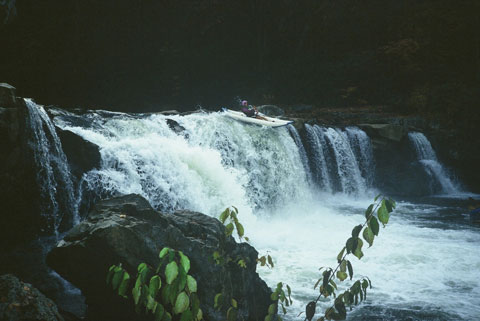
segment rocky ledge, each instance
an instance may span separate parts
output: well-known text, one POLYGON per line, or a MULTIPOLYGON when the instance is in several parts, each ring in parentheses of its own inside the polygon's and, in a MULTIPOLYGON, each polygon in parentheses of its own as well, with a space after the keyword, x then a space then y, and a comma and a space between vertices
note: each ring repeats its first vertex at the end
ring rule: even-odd
POLYGON ((11 321, 26 321, 30 320, 45 321, 64 321, 64 319, 59 313, 57 307, 54 302, 46 297, 39 291, 30 284, 21 281, 13 275, 8 274, 0 276, 0 320, 11 321))
POLYGON ((122 263, 124 268, 134 276, 138 265, 142 261, 155 267, 158 262, 158 253, 165 246, 184 252, 191 259, 191 272, 198 282, 198 292, 205 320, 216 321, 225 320, 225 311, 219 312, 213 309, 214 298, 227 284, 232 295, 238 302, 238 319, 251 320, 263 320, 269 305, 271 291, 256 272, 257 251, 247 243, 236 243, 234 239, 225 235, 225 227, 216 219, 196 212, 180 211, 170 215, 155 211, 145 199, 138 195, 132 194, 99 202, 89 214, 86 220, 73 228, 48 255, 47 263, 61 275, 82 290, 88 306, 88 318, 94 320, 140 320, 135 314, 131 297, 127 300, 115 295, 111 289, 107 287, 105 280, 108 269, 112 264, 122 263), (216 265, 213 259, 213 252, 218 250, 223 251, 232 258, 242 256, 247 263, 247 268, 242 268, 233 262, 225 265, 216 265))

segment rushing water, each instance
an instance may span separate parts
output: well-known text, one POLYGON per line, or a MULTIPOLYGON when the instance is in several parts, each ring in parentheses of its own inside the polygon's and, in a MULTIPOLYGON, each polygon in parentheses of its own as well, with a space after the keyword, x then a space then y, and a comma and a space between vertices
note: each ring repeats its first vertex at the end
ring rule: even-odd
MULTIPOLYGON (((159 210, 168 211, 185 208, 216 216, 227 206, 233 205, 239 208, 239 216, 252 243, 261 254, 269 253, 274 257, 275 269, 258 268, 260 274, 272 288, 279 281, 288 283, 293 289, 294 304, 284 319, 299 320, 306 303, 319 295, 312 287, 320 275, 318 267, 335 265, 337 255, 355 225, 362 223, 365 209, 373 198, 374 179, 371 175, 374 166, 369 139, 359 128, 340 129, 306 125, 305 146, 293 128, 266 128, 244 124, 224 117, 219 113, 198 113, 187 116, 131 115, 117 113, 93 112, 82 116, 66 115, 55 117, 56 125, 72 131, 99 146, 102 159, 102 167, 83 176, 84 187, 104 196, 120 193, 137 193, 144 196, 159 210), (172 119, 186 129, 177 135, 167 124, 167 118, 172 119)), ((478 254, 479 230, 468 223, 465 207, 455 200, 445 203, 438 198, 401 201, 388 226, 381 230, 372 247, 364 251, 365 256, 362 260, 352 259, 355 276, 369 275, 374 285, 365 303, 354 309, 350 318, 368 320, 472 320, 480 316, 480 258, 478 254)), ((327 307, 329 303, 321 301, 318 311, 327 307)))
POLYGON ((30 132, 30 144, 33 150, 34 159, 37 166, 37 180, 42 200, 42 214, 46 219, 48 228, 52 233, 57 233, 61 224, 66 228, 74 224, 78 223, 78 217, 76 209, 74 205, 74 190, 70 175, 70 171, 65 154, 62 149, 61 143, 53 124, 43 107, 28 99, 24 99, 28 110, 28 121, 30 132))
MULTIPOLYGON (((419 161, 423 166, 425 170, 432 178, 434 184, 436 183, 439 187, 441 192, 445 194, 458 194, 460 191, 443 166, 438 160, 435 152, 426 136, 418 132, 409 132, 409 137, 414 146, 419 161)), ((436 191, 439 189, 434 185, 431 191, 436 191)))

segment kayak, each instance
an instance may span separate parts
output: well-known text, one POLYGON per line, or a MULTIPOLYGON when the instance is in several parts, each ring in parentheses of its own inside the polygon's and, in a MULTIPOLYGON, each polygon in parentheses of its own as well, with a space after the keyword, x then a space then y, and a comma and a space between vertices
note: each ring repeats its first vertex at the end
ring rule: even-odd
POLYGON ((258 114, 267 120, 265 120, 246 116, 243 112, 235 111, 226 108, 222 108, 222 111, 226 116, 236 120, 248 123, 266 126, 271 127, 283 127, 294 122, 290 120, 284 120, 276 118, 269 117, 260 113, 258 114))

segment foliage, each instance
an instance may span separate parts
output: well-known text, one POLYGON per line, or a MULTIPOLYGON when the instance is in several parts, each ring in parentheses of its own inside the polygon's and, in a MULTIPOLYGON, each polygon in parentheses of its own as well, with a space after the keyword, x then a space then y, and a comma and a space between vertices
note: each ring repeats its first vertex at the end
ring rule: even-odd
MULTIPOLYGON (((165 247, 160 251, 159 256, 160 262, 156 269, 144 263, 138 264, 136 281, 134 286, 131 290, 137 313, 145 312, 146 313, 153 313, 155 321, 168 321, 172 320, 187 321, 198 321, 203 319, 203 313, 200 307, 200 302, 197 294, 197 281, 188 273, 190 269, 190 260, 182 251, 178 251, 165 247)), ((107 277, 107 284, 111 284, 113 289, 117 291, 120 296, 127 298, 127 294, 130 283, 130 274, 119 264, 110 267, 107 277)))
POLYGON ((372 287, 371 281, 368 277, 364 277, 356 281, 345 291, 337 296, 338 287, 335 281, 342 282, 349 277, 351 281, 354 274, 351 261, 346 259, 350 254, 360 259, 364 256, 362 249, 364 244, 360 235, 362 236, 364 241, 368 243, 369 247, 372 246, 375 238, 379 234, 380 228, 380 223, 385 227, 389 220, 390 214, 396 207, 396 203, 392 200, 378 195, 375 199, 373 204, 369 205, 365 213, 365 223, 356 226, 352 229, 351 236, 337 256, 337 261, 338 265, 335 269, 329 268, 323 269, 322 275, 313 287, 319 286, 319 295, 316 300, 309 302, 306 307, 306 315, 305 320, 311 321, 315 314, 316 305, 322 296, 326 298, 334 296, 334 302, 333 306, 327 309, 324 314, 318 319, 319 321, 330 320, 345 320, 347 313, 346 307, 351 307, 365 300, 367 296, 367 289, 372 287))
MULTIPOLYGON (((265 321, 271 321, 275 319, 275 315, 277 314, 276 320, 282 321, 281 317, 277 315, 278 310, 278 305, 280 304, 283 313, 286 314, 286 307, 292 304, 290 285, 279 282, 275 290, 271 295, 271 300, 273 301, 268 308, 265 321), (284 286, 287 292, 287 294, 285 293, 284 286)), ((232 206, 232 208, 227 208, 220 214, 219 220, 226 226, 225 235, 230 237, 236 229, 238 237, 242 240, 242 236, 247 242, 249 237, 244 237, 244 229, 238 218, 238 209, 232 206), (231 221, 228 223, 227 218, 231 221)), ((216 295, 214 301, 214 308, 221 310, 227 301, 231 303, 226 312, 227 321, 236 321, 238 305, 236 300, 230 297, 232 296, 224 287, 221 292, 216 295)), ((216 264, 225 264, 235 260, 241 267, 246 268, 246 258, 238 258, 234 260, 228 255, 222 254, 218 251, 216 251, 212 254, 216 264)), ((267 254, 257 258, 256 262, 261 266, 265 266, 272 269, 274 266, 273 258, 268 254, 267 254)))

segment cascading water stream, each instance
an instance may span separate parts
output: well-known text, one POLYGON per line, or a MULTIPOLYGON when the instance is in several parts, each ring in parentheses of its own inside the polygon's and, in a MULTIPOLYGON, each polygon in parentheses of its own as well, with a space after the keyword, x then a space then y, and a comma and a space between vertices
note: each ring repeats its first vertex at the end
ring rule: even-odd
POLYGON ((329 192, 336 191, 348 194, 365 194, 372 185, 374 174, 374 169, 372 151, 370 140, 365 132, 355 127, 349 127, 343 131, 339 129, 329 128, 323 128, 317 125, 311 126, 306 124, 307 141, 310 146, 312 157, 311 161, 314 172, 320 187, 329 192))
MULTIPOLYGON (((135 116, 118 113, 95 112, 84 115, 59 116, 55 118, 56 125, 73 132, 99 146, 102 159, 101 167, 86 174, 83 179, 87 188, 95 191, 103 197, 116 194, 137 193, 147 198, 154 207, 163 211, 182 209, 196 210, 217 217, 225 207, 233 205, 240 209, 239 217, 252 244, 263 256, 268 250, 276 262, 273 269, 258 268, 260 274, 272 288, 280 281, 290 284, 295 302, 283 320, 298 320, 298 314, 304 310, 306 304, 319 294, 312 287, 321 275, 318 271, 319 266, 334 266, 338 254, 354 226, 363 223, 365 209, 371 200, 362 198, 361 194, 370 184, 363 167, 373 168, 373 160, 367 157, 371 151, 363 132, 356 128, 342 130, 306 125, 306 138, 305 147, 314 176, 326 193, 321 193, 309 183, 299 144, 287 128, 266 128, 244 124, 225 117, 218 113, 200 113, 184 116, 142 115, 135 116), (186 129, 178 134, 168 127, 167 118, 186 129), (343 193, 327 193, 337 185, 343 187, 343 193)), ((478 313, 479 282, 476 272, 480 263, 478 256, 462 254, 462 250, 473 254, 480 239, 478 232, 471 229, 456 229, 451 225, 445 230, 439 229, 434 223, 421 225, 414 219, 415 213, 436 213, 440 208, 400 203, 387 228, 382 229, 372 248, 365 251, 365 257, 353 263, 356 276, 370 276, 374 285, 366 303, 353 310, 358 319, 372 319, 379 315, 393 315, 392 320, 421 319, 443 320, 447 319, 472 320, 478 313)), ((324 310, 330 304, 320 301, 317 311, 324 310)))
POLYGON ((441 193, 448 194, 457 194, 461 191, 447 174, 444 168, 437 158, 436 154, 431 145, 429 141, 424 134, 417 132, 412 132, 408 134, 409 138, 413 145, 415 149, 417 156, 418 160, 423 166, 426 172, 431 176, 435 183, 439 185, 441 193))
POLYGON ((37 182, 40 189, 42 201, 42 214, 46 219, 48 228, 54 233, 58 233, 61 225, 67 228, 79 222, 74 200, 74 191, 70 171, 66 157, 62 149, 61 143, 54 126, 43 107, 35 103, 29 99, 24 99, 28 110, 28 123, 30 130, 30 144, 33 150, 35 162, 38 168, 37 177, 37 182))
POLYGON ((294 126, 290 124, 287 127, 298 148, 298 149, 302 163, 306 172, 308 179, 308 181, 312 183, 313 179, 311 174, 311 170, 309 165, 308 156, 300 136, 298 132, 294 126))
POLYGON ((317 125, 311 126, 309 124, 305 124, 305 128, 307 135, 307 143, 310 147, 312 156, 311 160, 313 172, 317 183, 320 187, 322 189, 328 192, 333 192, 326 156, 326 148, 327 148, 325 140, 320 128, 317 125))

